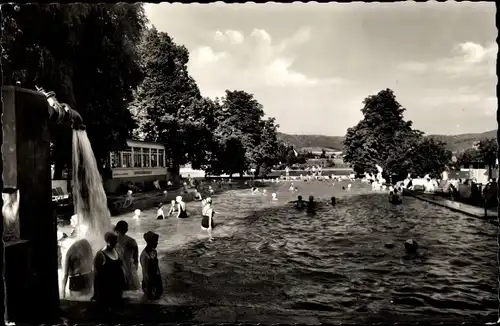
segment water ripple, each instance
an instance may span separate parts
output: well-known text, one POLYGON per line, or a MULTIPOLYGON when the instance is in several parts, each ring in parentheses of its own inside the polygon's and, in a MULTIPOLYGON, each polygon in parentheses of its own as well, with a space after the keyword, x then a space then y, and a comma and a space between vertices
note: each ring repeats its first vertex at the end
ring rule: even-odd
POLYGON ((264 305, 268 307, 352 314, 406 314, 430 317, 439 314, 450 316, 495 316, 497 303, 496 282, 496 228, 486 222, 466 216, 411 198, 404 197, 402 206, 389 205, 386 195, 373 193, 359 182, 354 183, 352 191, 343 191, 341 182, 334 186, 326 182, 297 183, 299 194, 288 192, 289 183, 269 185, 268 193, 277 192, 280 202, 272 202, 269 196, 253 195, 247 190, 234 190, 214 196, 214 207, 217 212, 216 221, 223 224, 214 230, 216 241, 209 243, 199 229, 199 207, 188 203, 188 210, 192 217, 184 221, 175 220, 154 221, 154 212, 145 212, 151 219, 130 227, 130 233, 141 242, 140 233, 152 228, 161 235, 159 251, 163 258, 162 272, 166 285, 165 303, 172 302, 172 297, 181 298, 183 303, 209 303, 221 305, 264 305), (310 216, 286 203, 300 194, 305 198, 311 195, 326 203, 319 205, 316 216, 310 216), (415 239, 421 247, 417 256, 405 255, 403 243, 408 238, 415 239), (337 196, 337 207, 327 206, 330 196, 337 196), (385 248, 388 242, 394 243, 394 248, 385 248))

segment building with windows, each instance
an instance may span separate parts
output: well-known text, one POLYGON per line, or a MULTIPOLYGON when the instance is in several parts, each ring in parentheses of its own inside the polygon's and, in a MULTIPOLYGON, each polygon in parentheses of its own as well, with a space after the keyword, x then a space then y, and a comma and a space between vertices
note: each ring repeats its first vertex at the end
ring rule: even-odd
POLYGON ((499 177, 498 158, 494 166, 489 166, 483 162, 477 161, 465 163, 460 165, 460 175, 466 175, 468 179, 475 179, 479 183, 485 184, 488 183, 490 178, 495 180, 499 177), (489 175, 491 172, 491 176, 489 175))
POLYGON ((142 189, 150 188, 153 181, 166 181, 174 177, 171 173, 166 155, 165 146, 157 143, 132 140, 127 140, 128 147, 118 151, 109 152, 110 165, 112 174, 111 178, 105 181, 104 186, 107 192, 113 193, 117 191, 122 184, 127 184, 130 182, 142 189))

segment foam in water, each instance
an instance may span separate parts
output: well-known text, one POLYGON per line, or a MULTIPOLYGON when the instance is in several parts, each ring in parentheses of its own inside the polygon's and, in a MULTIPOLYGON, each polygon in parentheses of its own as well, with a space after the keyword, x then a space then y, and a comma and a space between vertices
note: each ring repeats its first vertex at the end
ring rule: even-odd
POLYGON ((104 234, 112 229, 111 224, 110 213, 107 204, 107 198, 103 187, 102 180, 86 131, 73 130, 73 142, 72 146, 73 158, 73 193, 75 212, 79 217, 79 223, 85 224, 88 228, 88 237, 103 239, 104 234))

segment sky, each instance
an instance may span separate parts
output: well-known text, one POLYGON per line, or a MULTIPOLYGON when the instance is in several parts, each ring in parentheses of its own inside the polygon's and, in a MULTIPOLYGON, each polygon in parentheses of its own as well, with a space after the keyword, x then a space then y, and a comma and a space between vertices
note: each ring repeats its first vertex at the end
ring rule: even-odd
POLYGON ((361 111, 363 99, 389 87, 393 90, 399 103, 406 108, 405 119, 413 120, 415 128, 431 134, 454 134, 484 132, 497 128, 496 115, 497 104, 496 85, 497 30, 495 26, 495 3, 449 2, 358 3, 226 4, 222 3, 202 4, 147 4, 145 8, 149 22, 160 31, 168 33, 176 43, 185 45, 190 53, 189 72, 196 81, 204 97, 224 96, 225 90, 243 90, 253 94, 262 105, 267 116, 275 117, 281 132, 299 134, 345 135, 347 128, 354 126, 363 117, 361 111))

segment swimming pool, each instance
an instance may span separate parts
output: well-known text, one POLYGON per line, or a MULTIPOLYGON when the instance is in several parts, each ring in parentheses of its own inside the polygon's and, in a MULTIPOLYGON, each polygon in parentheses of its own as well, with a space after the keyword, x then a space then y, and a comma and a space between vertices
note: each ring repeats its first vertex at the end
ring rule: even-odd
MULTIPOLYGON (((300 192, 292 193, 288 190, 290 182, 268 183, 268 196, 252 195, 249 190, 230 190, 213 196, 217 227, 214 232, 215 242, 208 242, 200 229, 200 203, 187 203, 190 218, 182 220, 174 218, 157 221, 155 209, 144 211, 138 224, 131 219, 132 214, 112 219, 114 223, 123 218, 129 222, 129 235, 137 239, 141 251, 144 246, 143 233, 151 229, 160 234, 159 253, 166 292, 158 304, 262 307, 279 310, 301 310, 349 320, 351 316, 393 316, 401 315, 430 318, 440 316, 463 318, 491 316, 495 320, 497 304, 496 227, 485 221, 466 216, 413 198, 404 197, 402 206, 393 206, 388 201, 387 194, 373 193, 366 184, 355 181, 351 191, 341 190, 348 182, 294 182, 300 192), (317 200, 327 203, 332 195, 337 197, 337 207, 321 206, 314 217, 296 210, 287 203, 299 194, 306 198, 313 194, 317 200), (410 238, 416 240, 420 245, 419 257, 407 257, 403 248, 404 241, 410 238), (270 201, 271 192, 278 193, 279 202, 270 201), (388 242, 394 243, 394 248, 385 248, 388 242)), ((128 295, 138 299, 140 294, 128 295)))

